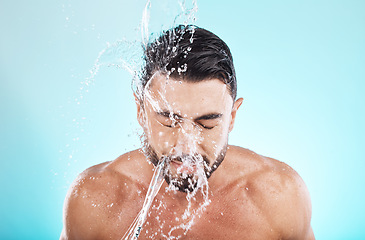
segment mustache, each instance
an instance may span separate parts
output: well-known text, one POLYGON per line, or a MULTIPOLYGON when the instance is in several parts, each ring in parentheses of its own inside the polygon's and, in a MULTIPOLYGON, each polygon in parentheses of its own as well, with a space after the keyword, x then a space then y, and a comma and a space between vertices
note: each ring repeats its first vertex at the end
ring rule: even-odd
POLYGON ((172 162, 172 161, 184 163, 187 162, 193 164, 201 163, 205 163, 209 165, 210 161, 209 160, 206 156, 199 154, 186 154, 182 153, 184 154, 174 155, 163 155, 160 160, 164 160, 168 163, 172 162))

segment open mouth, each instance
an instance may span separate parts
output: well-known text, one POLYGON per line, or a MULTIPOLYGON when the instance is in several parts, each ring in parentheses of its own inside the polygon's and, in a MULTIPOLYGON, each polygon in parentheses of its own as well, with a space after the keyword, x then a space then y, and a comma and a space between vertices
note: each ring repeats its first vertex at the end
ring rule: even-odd
POLYGON ((192 174, 196 172, 196 164, 190 161, 181 161, 173 159, 170 163, 171 166, 176 169, 177 173, 188 174, 192 174))

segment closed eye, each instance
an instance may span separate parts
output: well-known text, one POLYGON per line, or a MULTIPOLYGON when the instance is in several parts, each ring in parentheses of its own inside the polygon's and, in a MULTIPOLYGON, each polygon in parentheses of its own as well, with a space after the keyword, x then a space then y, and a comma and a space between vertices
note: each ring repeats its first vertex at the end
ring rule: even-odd
POLYGON ((199 125, 206 129, 212 129, 218 125, 222 120, 222 116, 224 115, 220 114, 213 113, 211 114, 204 115, 194 120, 199 124, 199 125))
POLYGON ((171 124, 166 124, 162 123, 163 126, 167 127, 172 128, 176 127, 178 122, 175 120, 173 120, 172 119, 171 124))
POLYGON ((212 129, 218 125, 220 121, 220 119, 214 119, 210 120, 201 120, 196 123, 198 124, 204 128, 205 129, 212 129))
POLYGON ((206 129, 212 129, 216 126, 207 126, 203 124, 198 123, 200 124, 199 125, 206 129))
POLYGON ((166 127, 170 127, 171 128, 176 127, 177 123, 180 121, 180 117, 178 115, 174 114, 170 114, 167 112, 157 112, 156 117, 158 122, 164 126, 166 127))

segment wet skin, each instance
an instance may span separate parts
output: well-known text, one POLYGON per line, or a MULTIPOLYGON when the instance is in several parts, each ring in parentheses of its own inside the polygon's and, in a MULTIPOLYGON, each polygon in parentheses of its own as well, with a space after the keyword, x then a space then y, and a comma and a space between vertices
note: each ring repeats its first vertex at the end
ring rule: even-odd
MULTIPOLYGON (((171 157, 185 155, 193 156, 197 154, 204 158, 208 174, 214 170, 220 163, 223 159, 226 150, 228 138, 228 133, 232 130, 236 113, 243 99, 239 99, 233 102, 226 85, 217 79, 211 79, 196 83, 192 83, 167 78, 163 75, 156 74, 149 83, 146 88, 143 98, 143 107, 137 100, 138 121, 143 128, 148 142, 149 148, 153 150, 157 162, 164 156, 171 157)), ((169 168, 169 176, 175 180, 179 180, 179 165, 190 165, 176 161, 172 161, 169 168)))
MULTIPOLYGON (((208 159, 209 167, 213 166, 220 154, 226 150, 225 158, 209 179, 209 198, 211 202, 196 220, 185 236, 180 228, 172 232, 170 237, 179 236, 184 239, 315 239, 310 225, 311 207, 309 195, 304 183, 298 174, 286 164, 270 158, 264 157, 244 148, 233 146, 227 146, 229 132, 232 130, 237 110, 242 103, 242 99, 233 102, 225 85, 216 79, 195 83, 181 82, 157 76, 148 87, 149 93, 144 99, 144 106, 137 105, 139 122, 144 129, 149 144, 154 150, 159 158, 165 155, 175 155, 193 153, 204 155, 208 159)), ((121 239, 142 207, 153 172, 154 166, 148 162, 140 149, 125 154, 113 161, 94 166, 86 170, 74 181, 65 200, 64 219, 64 227, 60 239, 121 239)), ((157 195, 139 239, 166 239, 171 228, 191 219, 182 220, 181 217, 187 207, 186 193, 166 190, 168 184, 165 182, 157 195)), ((198 208, 203 200, 202 194, 198 192, 196 199, 192 201, 192 208, 198 208)), ((179 178, 176 166, 171 165, 170 172, 175 178, 179 178)))

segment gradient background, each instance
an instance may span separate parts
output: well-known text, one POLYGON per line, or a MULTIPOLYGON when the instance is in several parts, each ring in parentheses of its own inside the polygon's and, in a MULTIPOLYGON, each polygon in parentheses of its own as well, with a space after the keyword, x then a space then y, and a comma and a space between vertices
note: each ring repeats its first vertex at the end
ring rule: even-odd
MULTIPOLYGON (((365 75, 365 1, 348 0, 338 1, 254 1, 230 0, 224 1, 198 0, 197 24, 212 31, 226 41, 233 53, 239 84, 238 95, 246 98, 237 117, 235 129, 230 136, 230 143, 251 149, 261 154, 276 158, 289 164, 302 176, 311 193, 313 209, 312 225, 317 239, 365 239, 364 175, 365 119, 364 103, 365 75)), ((62 204, 69 185, 79 172, 94 164, 114 159, 126 151, 139 147, 139 131, 130 84, 131 76, 123 69, 102 67, 90 87, 81 89, 100 51, 106 47, 106 42, 113 42, 123 38, 132 39, 136 37, 145 1, 108 0, 99 2, 70 0, 48 1, 0 1, 0 156, 1 162, 0 239, 57 239, 62 229, 62 204)), ((151 24, 166 23, 176 12, 163 10, 168 0, 152 0, 151 24)))

